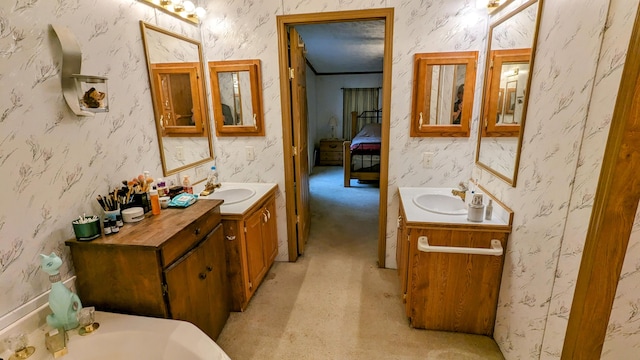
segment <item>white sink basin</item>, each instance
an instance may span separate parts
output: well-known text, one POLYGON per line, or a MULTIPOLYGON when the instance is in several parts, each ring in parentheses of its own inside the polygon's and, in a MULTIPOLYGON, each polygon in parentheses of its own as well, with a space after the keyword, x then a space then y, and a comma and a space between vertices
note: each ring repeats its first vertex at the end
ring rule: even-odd
POLYGON ((253 189, 243 188, 232 188, 230 189, 218 189, 211 194, 206 198, 213 199, 217 199, 224 200, 223 205, 228 205, 238 203, 246 200, 252 197, 257 192, 253 189))
POLYGON ((466 205, 460 198, 452 196, 440 194, 421 194, 413 198, 413 203, 422 209, 439 214, 454 215, 467 215, 467 210, 466 205))

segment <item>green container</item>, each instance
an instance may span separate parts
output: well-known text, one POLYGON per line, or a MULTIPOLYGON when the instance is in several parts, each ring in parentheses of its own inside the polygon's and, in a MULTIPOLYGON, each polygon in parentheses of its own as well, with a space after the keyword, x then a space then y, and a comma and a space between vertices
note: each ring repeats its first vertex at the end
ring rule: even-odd
POLYGON ((93 217, 96 219, 85 223, 78 223, 78 220, 73 221, 72 223, 75 235, 77 240, 82 241, 87 241, 95 239, 101 235, 100 221, 100 217, 93 217))

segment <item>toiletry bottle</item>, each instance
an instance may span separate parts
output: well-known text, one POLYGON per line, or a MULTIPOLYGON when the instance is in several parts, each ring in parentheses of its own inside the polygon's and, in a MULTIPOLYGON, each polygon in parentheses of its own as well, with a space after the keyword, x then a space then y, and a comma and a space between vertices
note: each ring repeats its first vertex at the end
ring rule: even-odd
POLYGON ((485 219, 487 220, 491 220, 492 218, 492 212, 493 208, 492 204, 492 200, 490 199, 487 206, 486 205, 485 215, 485 219))
POLYGON ((212 166, 209 173, 206 184, 206 187, 212 187, 217 184, 218 184, 218 174, 216 168, 216 166, 212 166))
POLYGON ((184 175, 183 180, 183 188, 184 192, 191 194, 193 194, 193 189, 190 180, 189 175, 184 175))
POLYGON ((161 211, 159 200, 159 195, 157 189, 153 188, 149 193, 150 194, 152 213, 154 215, 159 215, 161 211))
POLYGON ((168 192, 165 181, 161 178, 158 178, 156 181, 156 186, 158 193, 159 197, 166 196, 168 192))
POLYGON ((471 202, 468 206, 468 220, 472 222, 482 222, 484 219, 485 211, 485 207, 483 203, 483 195, 480 193, 474 193, 471 202))
POLYGON ((103 226, 104 234, 106 235, 110 235, 112 232, 112 228, 111 221, 109 218, 105 218, 103 222, 103 226))

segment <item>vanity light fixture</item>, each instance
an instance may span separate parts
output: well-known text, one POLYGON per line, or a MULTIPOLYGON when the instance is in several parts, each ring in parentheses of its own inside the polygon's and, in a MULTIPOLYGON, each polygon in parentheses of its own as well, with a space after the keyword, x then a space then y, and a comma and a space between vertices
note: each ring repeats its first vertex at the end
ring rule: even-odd
POLYGON ((504 0, 476 0, 476 7, 480 9, 484 8, 488 10, 489 13, 493 12, 496 9, 506 1, 504 0))
POLYGON ((193 24, 198 25, 201 19, 206 16, 206 10, 201 7, 196 7, 192 1, 174 0, 137 0, 147 4, 179 19, 185 20, 193 24))
POLYGON ((80 47, 72 32, 67 27, 56 25, 51 26, 59 40, 63 55, 61 70, 61 81, 64 98, 71 110, 78 116, 93 116, 97 112, 108 112, 107 79, 106 77, 91 75, 80 75, 82 56, 80 47))

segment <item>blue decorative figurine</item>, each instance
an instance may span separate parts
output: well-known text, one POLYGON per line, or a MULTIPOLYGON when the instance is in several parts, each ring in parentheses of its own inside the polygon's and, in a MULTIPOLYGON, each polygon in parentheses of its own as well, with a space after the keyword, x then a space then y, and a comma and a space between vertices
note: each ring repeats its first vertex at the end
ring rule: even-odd
POLYGON ((63 284, 58 270, 62 264, 62 259, 53 252, 49 255, 40 254, 41 258, 41 266, 44 271, 49 274, 49 279, 51 283, 51 290, 49 296, 49 306, 53 312, 53 314, 48 315, 46 319, 48 325, 54 328, 63 328, 67 330, 75 328, 79 325, 77 315, 83 307, 78 296, 72 292, 63 284))

